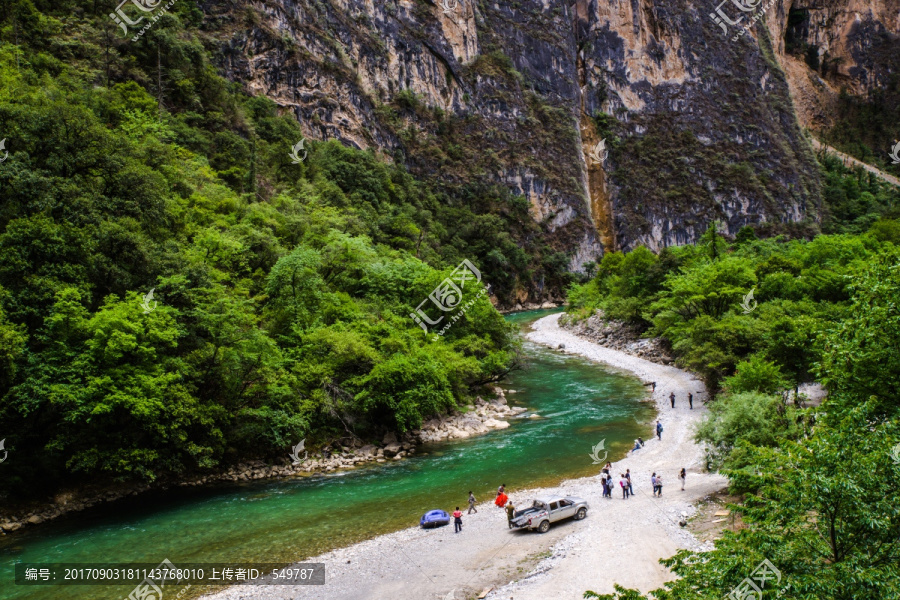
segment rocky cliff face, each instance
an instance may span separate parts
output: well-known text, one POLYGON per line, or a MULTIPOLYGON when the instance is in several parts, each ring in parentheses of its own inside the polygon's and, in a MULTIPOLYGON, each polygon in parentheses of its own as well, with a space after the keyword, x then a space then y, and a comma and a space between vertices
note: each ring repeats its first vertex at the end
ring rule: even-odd
MULTIPOLYGON (((574 4, 524 0, 513 3, 409 0, 272 0, 266 3, 237 1, 226 4, 206 2, 204 26, 228 76, 294 112, 310 139, 334 138, 361 148, 372 148, 405 163, 419 176, 434 179, 454 193, 464 193, 475 184, 499 184, 529 199, 532 214, 550 245, 569 254, 573 269, 611 249, 630 249, 642 243, 653 249, 694 241, 714 219, 732 234, 745 224, 776 232, 816 220, 820 183, 813 154, 798 125, 789 92, 790 54, 784 50, 784 33, 799 31, 788 19, 802 3, 779 0, 748 34, 733 41, 708 14, 716 9, 713 0, 699 4, 681 0, 575 0, 574 4)), ((852 56, 858 67, 869 65, 854 41, 870 34, 851 21, 852 8, 812 9, 804 39, 814 39, 829 57, 852 56)), ((833 77, 848 77, 862 86, 877 85, 879 76, 842 64, 833 77)), ((885 7, 872 19, 887 19, 898 0, 877 0, 885 7)))
POLYGON ((900 0, 781 0, 775 10, 770 11, 767 21, 770 29, 777 40, 776 53, 785 71, 799 119, 804 125, 816 130, 827 129, 835 124, 837 99, 842 90, 851 95, 864 98, 875 92, 886 89, 894 83, 900 66, 900 52, 897 35, 900 30, 900 0))

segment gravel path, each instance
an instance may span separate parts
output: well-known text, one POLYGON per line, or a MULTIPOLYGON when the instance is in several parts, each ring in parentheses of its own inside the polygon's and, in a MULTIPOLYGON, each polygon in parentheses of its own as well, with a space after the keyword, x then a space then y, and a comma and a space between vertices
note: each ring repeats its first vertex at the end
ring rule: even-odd
POLYGON ((900 187, 900 179, 873 166, 859 160, 819 141, 815 138, 811 138, 812 146, 816 151, 823 150, 834 154, 843 162, 844 166, 851 168, 858 166, 891 184, 900 187))
POLYGON ((693 424, 703 416, 704 387, 691 374, 602 347, 558 328, 559 313, 536 321, 528 339, 554 348, 563 343, 566 351, 625 370, 648 382, 657 381, 655 399, 664 428, 661 441, 648 439, 644 448, 613 465, 615 474, 631 468, 636 496, 623 501, 620 490, 612 500, 602 498, 599 476, 566 481, 554 488, 511 492, 512 501, 559 493, 582 496, 591 504, 588 519, 554 525, 547 534, 508 531, 504 512, 490 503, 480 504, 478 514, 464 516, 464 531, 455 535, 451 526, 428 531, 412 528, 381 536, 307 560, 325 563, 327 580, 325 586, 298 586, 234 587, 207 597, 211 600, 443 600, 471 598, 492 587, 488 600, 510 599, 519 600, 579 599, 587 588, 603 594, 612 592, 614 583, 647 591, 658 587, 673 576, 657 562, 682 548, 703 549, 697 540, 677 524, 682 513, 694 514, 693 503, 725 487, 725 477, 701 472, 702 451, 691 439, 693 424), (662 498, 651 497, 650 473, 662 473, 664 485, 662 498), (683 467, 688 471, 686 491, 681 492, 676 473, 683 467), (694 392, 694 410, 688 410, 687 393, 694 392), (676 409, 670 407, 668 394, 676 393, 676 409))

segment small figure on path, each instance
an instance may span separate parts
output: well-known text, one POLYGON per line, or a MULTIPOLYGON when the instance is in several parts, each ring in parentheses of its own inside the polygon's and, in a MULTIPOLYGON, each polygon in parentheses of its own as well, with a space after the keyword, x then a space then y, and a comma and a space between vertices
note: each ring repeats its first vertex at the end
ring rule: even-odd
POLYGON ((469 491, 468 505, 469 507, 467 515, 473 512, 477 513, 478 512, 475 506, 477 501, 472 491, 469 491))
POLYGON ((508 521, 508 527, 510 528, 514 527, 512 522, 515 515, 515 508, 511 500, 506 506, 506 510, 508 521))
POLYGON ((455 511, 452 513, 454 518, 455 532, 456 533, 460 532, 462 528, 462 513, 459 506, 457 506, 455 511))
POLYGON ((623 499, 628 499, 628 485, 625 479, 624 474, 620 474, 620 479, 619 484, 622 490, 623 495, 623 499))
POLYGON ((662 493, 663 484, 661 475, 660 475, 656 477, 657 488, 658 490, 657 497, 661 497, 662 493))
POLYGON ((630 473, 630 469, 626 469, 625 477, 627 481, 629 493, 629 495, 633 496, 634 494, 632 485, 632 481, 630 473))
POLYGON ((682 468, 679 474, 679 478, 681 481, 681 491, 685 491, 686 472, 685 468, 682 468))
POLYGON ((641 447, 641 445, 638 439, 637 440, 636 438, 634 447, 632 451, 636 451, 640 449, 641 447))
POLYGON ((673 391, 670 395, 670 400, 672 409, 673 408, 675 408, 675 395, 673 391))
POLYGON ((653 392, 655 392, 656 387, 656 383, 654 380, 652 383, 651 381, 652 391, 653 392))
POLYGON ((690 409, 692 410, 693 406, 692 407, 693 399, 693 395, 694 394, 690 393, 688 395, 688 400, 690 409))
POLYGON ((644 445, 644 442, 642 438, 640 436, 637 441, 639 442, 641 447, 645 446, 644 445))
POLYGON ((655 497, 657 493, 658 489, 657 482, 657 478, 655 472, 654 472, 651 477, 651 481, 653 489, 653 496, 655 497))
POLYGON ((658 419, 656 426, 656 430, 658 438, 661 442, 661 434, 663 430, 663 426, 658 419))

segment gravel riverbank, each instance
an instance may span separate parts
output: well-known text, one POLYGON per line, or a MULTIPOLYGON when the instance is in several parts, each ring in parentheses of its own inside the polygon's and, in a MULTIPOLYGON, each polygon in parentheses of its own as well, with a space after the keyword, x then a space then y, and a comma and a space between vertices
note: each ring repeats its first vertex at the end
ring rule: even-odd
POLYGON ((703 416, 704 386, 688 373, 600 346, 559 328, 557 313, 536 321, 528 337, 531 341, 578 355, 628 371, 646 382, 657 381, 654 399, 664 428, 661 442, 647 433, 645 447, 612 465, 615 474, 631 469, 636 496, 624 501, 620 494, 610 500, 601 498, 600 478, 595 476, 566 481, 554 488, 511 491, 513 502, 544 495, 567 494, 585 497, 592 507, 586 520, 557 524, 545 535, 507 530, 505 514, 489 502, 479 505, 479 513, 464 517, 464 531, 455 535, 451 526, 429 531, 410 528, 307 559, 327 565, 325 586, 280 586, 231 588, 206 597, 210 600, 389 600, 458 599, 476 597, 489 588, 488 599, 540 600, 581 598, 587 588, 602 593, 612 592, 614 583, 647 591, 660 586, 673 575, 657 562, 682 548, 703 549, 703 545, 678 524, 681 514, 694 514, 694 504, 726 486, 725 477, 701 472, 703 452, 692 440, 693 425, 703 416), (650 474, 655 472, 663 475, 664 492, 661 498, 651 497, 650 474), (688 471, 686 491, 680 491, 676 475, 683 466, 688 471), (690 411, 686 400, 688 391, 694 394, 694 409, 690 411), (676 408, 670 408, 668 395, 676 393, 676 408))

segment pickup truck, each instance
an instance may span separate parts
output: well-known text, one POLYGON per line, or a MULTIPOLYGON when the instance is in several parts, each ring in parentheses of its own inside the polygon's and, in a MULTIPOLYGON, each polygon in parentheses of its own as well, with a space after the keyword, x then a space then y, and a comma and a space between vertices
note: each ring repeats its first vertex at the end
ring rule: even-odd
POLYGON ((530 507, 516 512, 512 522, 514 528, 536 530, 543 534, 549 530, 551 523, 555 523, 564 519, 571 518, 578 520, 584 519, 587 515, 588 505, 584 499, 572 496, 552 497, 535 499, 530 507))

